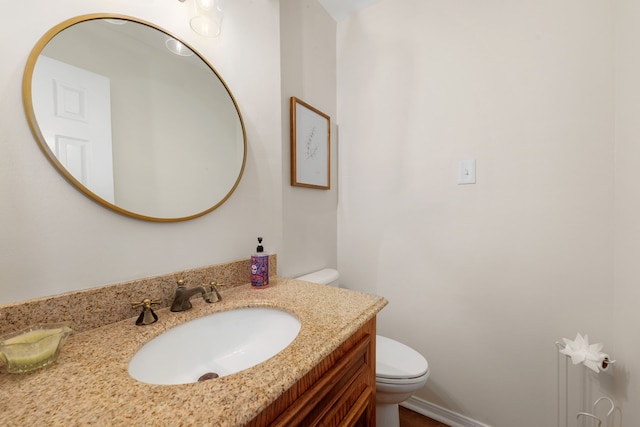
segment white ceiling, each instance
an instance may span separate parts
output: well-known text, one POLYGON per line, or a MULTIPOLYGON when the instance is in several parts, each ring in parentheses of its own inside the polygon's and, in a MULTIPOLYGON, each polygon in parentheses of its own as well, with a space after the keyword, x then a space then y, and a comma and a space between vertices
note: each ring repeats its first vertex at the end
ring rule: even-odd
POLYGON ((355 12, 371 5, 381 0, 318 0, 319 2, 327 11, 331 15, 335 21, 340 21, 355 12))

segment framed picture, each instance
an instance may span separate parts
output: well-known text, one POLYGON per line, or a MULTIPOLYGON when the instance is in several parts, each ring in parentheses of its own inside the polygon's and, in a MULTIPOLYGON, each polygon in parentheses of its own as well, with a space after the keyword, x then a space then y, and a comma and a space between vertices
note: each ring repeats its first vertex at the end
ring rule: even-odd
POLYGON ((295 97, 291 97, 290 103, 291 125, 291 185, 319 189, 330 189, 330 117, 315 108, 295 97))

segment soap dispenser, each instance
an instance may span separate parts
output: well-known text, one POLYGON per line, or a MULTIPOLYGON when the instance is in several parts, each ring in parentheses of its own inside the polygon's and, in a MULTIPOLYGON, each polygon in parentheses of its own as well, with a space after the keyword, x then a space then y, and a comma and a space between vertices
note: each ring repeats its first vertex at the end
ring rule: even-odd
POLYGON ((254 254, 252 254, 250 262, 251 266, 251 284, 252 288, 260 289, 269 286, 269 255, 264 251, 264 247, 262 245, 262 237, 258 237, 258 245, 254 254))

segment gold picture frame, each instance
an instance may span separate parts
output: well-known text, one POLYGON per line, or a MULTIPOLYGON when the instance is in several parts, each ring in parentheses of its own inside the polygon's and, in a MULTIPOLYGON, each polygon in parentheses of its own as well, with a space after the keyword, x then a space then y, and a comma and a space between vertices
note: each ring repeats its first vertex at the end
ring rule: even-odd
POLYGON ((296 186, 326 190, 330 189, 330 117, 307 103, 295 97, 291 97, 290 102, 291 163, 291 185, 296 186))

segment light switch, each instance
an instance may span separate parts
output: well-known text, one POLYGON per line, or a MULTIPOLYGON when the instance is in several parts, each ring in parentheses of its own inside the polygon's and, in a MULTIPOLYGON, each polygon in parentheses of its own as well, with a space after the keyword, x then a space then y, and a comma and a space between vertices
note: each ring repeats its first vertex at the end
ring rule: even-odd
POLYGON ((458 161, 458 184, 476 184, 476 162, 474 158, 470 160, 462 160, 458 161))

